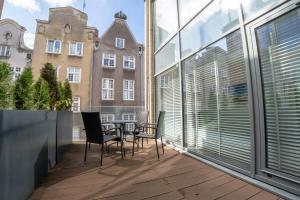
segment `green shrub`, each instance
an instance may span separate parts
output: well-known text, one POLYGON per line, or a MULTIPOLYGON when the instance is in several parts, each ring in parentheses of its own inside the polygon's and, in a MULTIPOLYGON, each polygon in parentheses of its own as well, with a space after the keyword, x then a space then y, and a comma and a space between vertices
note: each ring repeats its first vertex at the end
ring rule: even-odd
POLYGON ((41 78, 42 78, 46 81, 47 81, 49 89, 50 100, 49 104, 50 110, 54 110, 54 109, 56 105, 58 89, 57 82, 56 72, 52 64, 50 63, 46 63, 42 69, 41 72, 41 78))
POLYGON ((18 78, 15 83, 14 96, 14 103, 16 108, 18 109, 25 110, 29 110, 33 108, 33 77, 31 68, 25 68, 23 72, 18 78))
POLYGON ((50 100, 49 89, 48 82, 41 78, 40 77, 36 83, 35 82, 34 89, 34 95, 33 99, 34 103, 34 108, 38 110, 45 110, 49 109, 49 104, 50 100))
POLYGON ((68 80, 65 80, 64 85, 62 85, 59 81, 57 88, 58 93, 57 94, 56 110, 70 110, 70 109, 72 106, 72 92, 68 80))
POLYGON ((6 109, 12 107, 12 90, 13 86, 12 81, 11 72, 9 68, 9 64, 5 62, 1 61, 0 62, 0 109, 6 109))

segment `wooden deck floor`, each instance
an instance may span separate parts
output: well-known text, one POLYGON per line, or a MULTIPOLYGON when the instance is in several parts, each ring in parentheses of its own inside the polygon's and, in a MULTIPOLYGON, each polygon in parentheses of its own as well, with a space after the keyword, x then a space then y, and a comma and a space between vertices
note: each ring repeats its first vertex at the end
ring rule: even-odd
POLYGON ((165 153, 158 162, 157 158, 153 143, 147 145, 133 157, 131 157, 131 144, 127 144, 127 157, 122 161, 120 154, 112 154, 104 156, 104 164, 101 168, 99 167, 100 155, 100 147, 92 144, 91 149, 88 153, 87 164, 83 165, 84 144, 73 144, 65 155, 63 162, 57 165, 46 178, 41 187, 37 188, 30 198, 31 200, 42 199, 48 200, 52 199, 59 200, 65 199, 80 200, 138 200, 142 199, 157 200, 197 200, 201 199, 208 200, 212 199, 231 200, 249 199, 252 200, 271 200, 280 199, 279 197, 231 176, 205 164, 167 148, 165 153))

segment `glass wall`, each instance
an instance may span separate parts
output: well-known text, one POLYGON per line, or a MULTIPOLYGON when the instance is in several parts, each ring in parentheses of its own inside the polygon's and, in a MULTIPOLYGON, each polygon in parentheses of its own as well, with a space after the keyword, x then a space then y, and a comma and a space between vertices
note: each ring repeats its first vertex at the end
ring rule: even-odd
POLYGON ((184 131, 187 135, 186 145, 191 151, 219 159, 231 164, 247 169, 249 169, 250 161, 250 138, 247 81, 246 70, 242 49, 242 44, 240 31, 239 30, 230 34, 223 39, 216 43, 211 45, 198 53, 183 61, 183 80, 185 92, 184 93, 184 114, 185 124, 184 131))
POLYGON ((155 39, 155 50, 156 50, 169 38, 174 34, 175 34, 178 29, 178 23, 177 4, 177 0, 156 0, 154 4, 155 20, 154 18, 155 27, 154 25, 155 39))
POLYGON ((182 131, 181 98, 180 86, 179 69, 178 65, 175 65, 171 70, 167 71, 156 77, 156 100, 157 98, 156 107, 156 112, 158 115, 159 111, 165 111, 164 132, 164 137, 166 140, 168 142, 176 144, 180 146, 182 145, 182 131))
POLYGON ((258 13, 263 10, 266 9, 270 8, 281 2, 283 2, 283 0, 244 0, 242 1, 241 1, 243 8, 245 19, 256 16, 257 14, 258 13))
POLYGON ((155 56, 155 73, 158 73, 169 67, 173 65, 179 61, 179 39, 177 34, 176 36, 167 43, 155 56))
POLYGON ((258 39, 259 51, 259 55, 262 77, 265 107, 266 145, 267 155, 266 166, 269 168, 292 174, 300 174, 300 72, 299 68, 300 64, 300 8, 258 28, 256 32, 258 39))
POLYGON ((219 38, 225 33, 231 29, 239 25, 238 12, 238 5, 239 7, 238 1, 234 0, 235 1, 229 0, 217 0, 212 3, 202 12, 190 23, 181 31, 181 50, 182 58, 198 50, 209 43, 214 41, 219 38))

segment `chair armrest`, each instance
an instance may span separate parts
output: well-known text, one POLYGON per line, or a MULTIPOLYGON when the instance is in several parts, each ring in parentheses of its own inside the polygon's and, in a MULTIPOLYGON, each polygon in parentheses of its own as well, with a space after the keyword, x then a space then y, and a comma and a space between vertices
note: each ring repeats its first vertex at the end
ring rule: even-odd
POLYGON ((102 131, 106 134, 108 133, 106 132, 112 132, 114 129, 114 131, 119 130, 121 134, 121 128, 119 127, 113 127, 115 128, 111 128, 107 130, 102 131))

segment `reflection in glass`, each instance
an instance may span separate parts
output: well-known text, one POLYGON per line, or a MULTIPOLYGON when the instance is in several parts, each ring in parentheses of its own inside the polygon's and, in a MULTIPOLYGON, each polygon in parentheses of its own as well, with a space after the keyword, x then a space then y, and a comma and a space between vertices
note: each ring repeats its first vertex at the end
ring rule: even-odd
POLYGON ((268 8, 270 8, 275 5, 282 1, 283 0, 245 0, 241 1, 243 9, 244 15, 245 15, 245 19, 247 19, 252 16, 257 16, 257 13, 262 10, 268 8))
POLYGON ((179 61, 179 42, 178 35, 176 35, 173 39, 168 42, 155 56, 155 73, 158 73, 165 69, 167 67, 169 67, 179 61))
POLYGON ((155 26, 154 24, 155 38, 155 50, 157 50, 173 33, 174 35, 178 28, 177 3, 177 0, 156 0, 154 4, 154 9, 155 17, 154 15, 155 22, 154 20, 155 26))
POLYGON ((284 172, 299 176, 300 172, 300 83, 300 72, 299 68, 300 64, 300 17, 298 9, 258 28, 256 32, 259 50, 259 57, 263 84, 265 117, 266 145, 267 156, 266 163, 267 167, 284 172))
POLYGON ((176 64, 172 69, 160 75, 156 79, 156 110, 157 115, 161 111, 166 111, 164 125, 164 138, 169 142, 174 143, 181 146, 182 137, 181 104, 180 85, 179 72, 179 68, 176 64))
POLYGON ((246 70, 242 48, 242 44, 240 30, 230 34, 223 39, 216 43, 211 45, 193 56, 183 61, 184 103, 184 114, 185 124, 184 131, 186 134, 186 144, 189 150, 196 153, 216 158, 228 163, 241 167, 245 169, 249 169, 250 161, 250 132, 248 102, 248 96, 246 70))
POLYGON ((238 16, 238 12, 239 0, 216 0, 211 4, 201 13, 189 24, 182 30, 181 35, 181 52, 183 57, 188 55, 198 50, 205 45, 216 40, 229 30, 235 27, 239 24, 238 16))
POLYGON ((210 2, 212 0, 179 0, 179 6, 180 20, 180 24, 181 26, 185 24, 188 20, 198 12, 210 2))

